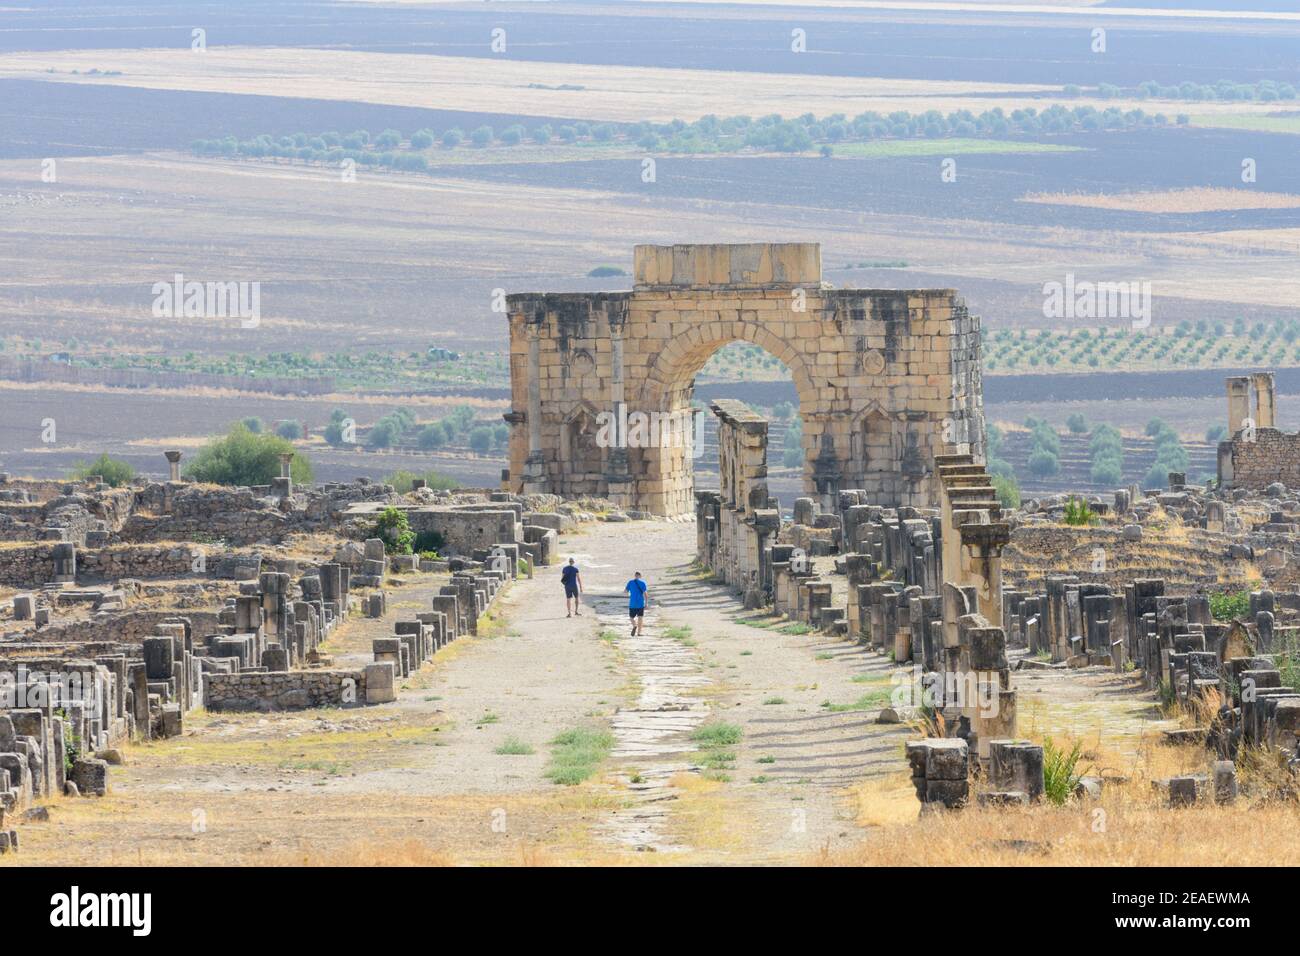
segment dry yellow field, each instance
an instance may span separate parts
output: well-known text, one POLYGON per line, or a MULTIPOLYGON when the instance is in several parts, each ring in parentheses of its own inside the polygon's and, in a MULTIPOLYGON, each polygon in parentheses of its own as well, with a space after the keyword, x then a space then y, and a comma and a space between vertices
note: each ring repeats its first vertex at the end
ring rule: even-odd
POLYGON ((1300 195, 1260 192, 1245 189, 1207 188, 1184 189, 1113 194, 1062 193, 1038 193, 1025 195, 1021 201, 1035 203, 1121 211, 1156 213, 1197 213, 1238 210, 1300 208, 1300 195))
MULTIPOLYGON (((1056 86, 845 77, 530 62, 500 58, 439 57, 329 50, 210 46, 205 53, 176 49, 64 51, 17 53, 0 56, 0 77, 157 89, 231 93, 361 102, 410 107, 614 121, 693 119, 706 115, 818 114, 907 111, 1042 107, 1031 95, 1061 89, 1056 86), (106 77, 102 70, 122 73, 106 77), (567 85, 583 89, 555 89, 567 85)), ((1156 109, 1157 103, 1077 98, 1071 104, 1156 109)), ((1236 113, 1268 108, 1267 104, 1205 103, 1205 113, 1227 108, 1236 113)))
POLYGON ((468 58, 273 48, 210 47, 204 54, 182 49, 67 51, 0 56, 0 76, 164 89, 253 94, 363 102, 414 107, 619 121, 693 119, 707 114, 828 113, 901 108, 904 100, 910 109, 959 108, 955 97, 968 93, 1005 94, 1007 105, 1046 87, 1034 85, 972 83, 605 66, 518 61, 503 57, 468 58), (85 75, 94 69, 123 72, 121 76, 85 75), (567 85, 584 89, 543 89, 567 85))

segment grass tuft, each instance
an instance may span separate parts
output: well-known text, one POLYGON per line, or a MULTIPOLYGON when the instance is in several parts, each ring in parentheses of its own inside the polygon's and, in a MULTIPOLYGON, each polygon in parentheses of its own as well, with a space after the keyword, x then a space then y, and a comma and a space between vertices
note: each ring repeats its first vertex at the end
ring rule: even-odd
POLYGON ((506 737, 504 742, 493 751, 498 755, 531 755, 535 753, 534 747, 514 736, 506 737))
POLYGON ((606 759, 614 744, 613 736, 606 731, 587 728, 576 728, 560 734, 551 741, 552 749, 550 761, 544 775, 554 783, 567 786, 574 786, 583 782, 593 775, 600 763, 606 759))

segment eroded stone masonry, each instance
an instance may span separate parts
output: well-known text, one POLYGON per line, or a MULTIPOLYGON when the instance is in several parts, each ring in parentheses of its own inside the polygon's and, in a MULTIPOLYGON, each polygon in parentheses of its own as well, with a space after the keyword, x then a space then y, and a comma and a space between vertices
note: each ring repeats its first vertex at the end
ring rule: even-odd
POLYGON ((527 293, 508 296, 513 406, 507 489, 517 492, 603 496, 630 510, 671 517, 693 512, 691 397, 695 375, 718 348, 738 340, 758 345, 789 367, 798 393, 805 446, 804 488, 831 511, 842 488, 862 489, 883 506, 925 506, 937 500, 939 481, 935 458, 947 452, 984 454, 978 322, 952 290, 838 290, 822 281, 819 244, 790 244, 636 246, 634 290, 609 293, 527 293))
POLYGON ((242 489, 195 485, 179 479, 180 452, 166 453, 174 479, 112 489, 95 477, 75 482, 0 478, 0 854, 18 848, 17 818, 49 794, 103 795, 125 742, 178 736, 193 709, 261 711, 364 706, 394 701, 400 680, 420 668, 451 641, 478 632, 479 620, 510 581, 554 561, 558 531, 587 516, 579 506, 548 495, 524 498, 497 491, 434 492, 419 485, 407 495, 368 480, 297 488, 285 474, 270 485, 242 489), (405 512, 410 526, 437 544, 437 559, 392 553, 375 531, 382 510, 405 512), (326 645, 336 630, 359 616, 389 619, 391 637, 375 638, 367 651, 336 656, 326 645), (389 611, 388 588, 417 573, 435 594, 424 609, 397 615, 389 611))
MULTIPOLYGON (((1171 807, 1237 798, 1236 761, 1243 748, 1276 750, 1295 776, 1300 770, 1300 488, 1290 456, 1268 452, 1268 442, 1294 444, 1272 426, 1272 375, 1228 380, 1231 436, 1221 447, 1221 458, 1251 477, 1246 484, 1189 485, 1182 474, 1170 473, 1166 490, 1118 489, 1110 496, 1054 496, 1003 509, 982 463, 969 453, 936 455, 937 497, 926 505, 884 506, 866 489, 841 489, 831 510, 812 498, 796 499, 789 520, 766 489, 766 420, 738 402, 718 401, 710 409, 719 419, 720 491, 696 493, 697 560, 742 595, 745 604, 863 644, 912 669, 887 717, 919 720, 933 731, 906 751, 922 807, 965 805, 975 793, 985 805, 1020 804, 1043 797, 1043 747, 1017 739, 1016 669, 1104 670, 1134 677, 1201 725, 1166 731, 1169 741, 1207 747, 1206 771, 1159 781, 1171 807), (1235 594, 1246 600, 1212 613, 1212 598, 1235 594)), ((1081 797, 1098 794, 1106 780, 1088 777, 1078 783, 1081 797)))

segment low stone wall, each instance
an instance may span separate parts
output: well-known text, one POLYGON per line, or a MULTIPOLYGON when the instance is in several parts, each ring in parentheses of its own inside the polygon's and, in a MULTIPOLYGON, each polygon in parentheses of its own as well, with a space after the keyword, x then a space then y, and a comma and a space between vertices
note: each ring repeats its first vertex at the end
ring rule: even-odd
MULTIPOLYGON (((185 545, 169 547, 124 545, 98 549, 76 549, 77 580, 111 581, 123 578, 170 578, 189 575, 199 550, 197 546, 185 545)), ((0 584, 22 588, 37 587, 53 581, 55 575, 53 543, 0 550, 0 584)))
POLYGON ((212 711, 274 711, 304 709, 316 707, 345 707, 362 706, 366 699, 365 670, 311 670, 305 671, 225 674, 209 673, 204 675, 207 708, 212 711))
POLYGON ((182 617, 190 619, 195 633, 201 635, 219 632, 221 623, 217 612, 174 608, 170 609, 128 611, 103 617, 51 624, 26 634, 25 639, 35 643, 45 644, 62 642, 95 643, 105 642, 138 645, 146 638, 158 634, 158 625, 182 617))

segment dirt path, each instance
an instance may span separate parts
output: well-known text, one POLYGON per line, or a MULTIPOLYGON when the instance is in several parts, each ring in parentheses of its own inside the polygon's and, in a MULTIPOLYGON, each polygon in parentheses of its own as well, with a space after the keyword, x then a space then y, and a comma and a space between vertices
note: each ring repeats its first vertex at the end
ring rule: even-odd
POLYGON ((638 700, 613 718, 616 743, 609 780, 632 794, 629 807, 614 811, 603 829, 613 843, 637 850, 675 851, 680 862, 789 862, 860 839, 851 787, 870 775, 900 772, 904 729, 873 722, 892 691, 890 662, 856 645, 816 635, 746 612, 729 590, 705 581, 690 568, 696 530, 692 524, 648 522, 601 526, 569 543, 583 567, 588 601, 596 606, 618 655, 618 668, 638 691, 638 700), (650 606, 643 638, 628 637, 622 588, 634 570, 641 570, 650 583, 650 606), (738 742, 712 749, 691 738, 705 724, 738 728, 738 742))

